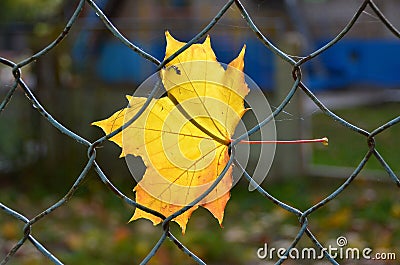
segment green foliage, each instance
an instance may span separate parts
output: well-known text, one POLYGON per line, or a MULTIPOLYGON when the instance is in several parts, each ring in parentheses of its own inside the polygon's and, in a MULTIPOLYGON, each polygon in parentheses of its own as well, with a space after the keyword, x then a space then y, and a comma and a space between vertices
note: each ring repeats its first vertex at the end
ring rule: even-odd
POLYGON ((39 18, 48 17, 55 14, 59 8, 59 7, 62 2, 61 0, 0 0, 0 21, 8 23, 15 22, 28 22, 39 18))

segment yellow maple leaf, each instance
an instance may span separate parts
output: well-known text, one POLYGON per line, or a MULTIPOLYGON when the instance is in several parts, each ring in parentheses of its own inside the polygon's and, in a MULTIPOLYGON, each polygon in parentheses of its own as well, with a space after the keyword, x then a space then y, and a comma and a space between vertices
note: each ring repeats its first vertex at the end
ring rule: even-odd
MULTIPOLYGON (((244 106, 244 98, 249 92, 243 74, 245 45, 237 57, 225 69, 217 60, 211 46, 210 39, 208 36, 202 44, 194 44, 171 61, 160 73, 162 82, 167 92, 167 96, 152 100, 150 104, 137 120, 124 130, 110 139, 122 148, 121 157, 130 154, 142 157, 147 170, 134 189, 136 198, 136 202, 169 216, 197 198, 213 183, 223 170, 229 160, 228 147, 235 129, 246 110, 244 106)), ((201 206, 209 210, 221 225, 225 207, 230 197, 229 191, 232 186, 232 165, 215 189, 196 205, 174 219, 185 232, 187 222, 194 210, 201 206)), ((103 128, 106 135, 129 121, 138 112, 145 102, 147 98, 126 96, 129 102, 128 107, 117 112, 107 119, 92 124, 103 128)), ((166 31, 166 58, 186 44, 176 40, 166 31)), ((131 221, 140 218, 150 219, 154 225, 161 223, 160 218, 136 208, 131 221)))

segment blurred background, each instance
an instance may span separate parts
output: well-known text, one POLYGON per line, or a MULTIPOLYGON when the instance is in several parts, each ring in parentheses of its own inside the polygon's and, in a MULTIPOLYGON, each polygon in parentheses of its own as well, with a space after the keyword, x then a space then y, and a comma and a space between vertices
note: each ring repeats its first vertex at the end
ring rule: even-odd
MULTIPOLYGON (((131 95, 137 86, 154 73, 156 66, 130 50, 112 35, 89 6, 84 9, 67 38, 49 53, 22 69, 22 76, 40 102, 51 115, 71 130, 91 141, 103 136, 101 130, 89 125, 94 121, 102 119, 126 105, 125 95, 131 95)), ((400 114, 400 42, 384 25, 373 11, 367 8, 347 35, 330 49, 302 66, 305 83, 329 109, 357 126, 370 132, 400 114)), ((62 134, 41 117, 26 98, 22 90, 18 89, 7 107, 0 115, 0 201, 31 218, 55 202, 67 192, 87 162, 86 148, 62 134)), ((276 119, 278 140, 329 137, 330 145, 278 146, 274 162, 263 187, 279 199, 302 210, 307 209, 331 193, 351 174, 368 150, 365 138, 344 127, 321 113, 316 105, 301 93, 297 95, 276 119)), ((161 234, 161 228, 154 228, 150 222, 142 220, 127 224, 133 210, 108 191, 93 171, 69 203, 35 225, 33 234, 54 254, 67 264, 136 264, 146 256, 161 234)), ((274 205, 255 192, 249 192, 244 179, 232 191, 232 197, 226 209, 224 228, 220 229, 207 210, 199 210, 190 219, 186 236, 181 236, 178 227, 171 227, 185 245, 210 264, 270 264, 265 260, 258 260, 256 250, 266 242, 275 247, 288 246, 299 230, 297 218, 274 205)), ((338 198, 310 216, 310 228, 322 243, 334 242, 341 235, 346 236, 351 246, 372 248, 376 251, 395 251, 400 243, 400 193, 376 159, 372 158, 355 181, 338 198)), ((258 28, 278 47, 291 55, 304 56, 316 50, 338 35, 355 13, 363 1, 329 0, 248 0, 242 1, 258 28)), ((94 1, 124 36, 160 61, 164 58, 166 29, 178 40, 188 41, 207 25, 223 6, 225 1, 163 0, 130 1, 118 0, 94 1)), ((77 1, 45 0, 1 0, 0 5, 0 56, 18 62, 40 51, 57 37, 76 8, 77 1)), ((260 42, 233 5, 210 32, 212 45, 220 62, 229 63, 246 43, 245 71, 263 90, 273 109, 278 106, 292 86, 291 69, 260 42)), ((124 159, 119 158, 120 148, 109 142, 98 151, 97 160, 103 170, 120 190, 132 197, 135 183, 128 170, 124 159)), ((400 173, 400 129, 397 124, 376 137, 377 149, 396 173, 400 173)), ((7 215, 0 213, 0 256, 4 256, 22 235, 22 225, 7 215)), ((191 260, 171 243, 166 242, 149 264, 191 264, 191 260)), ((46 259, 25 244, 9 264, 51 264, 46 259)), ((387 19, 396 27, 400 27, 399 2, 394 0, 375 1, 387 19)), ((3 99, 14 81, 10 69, 0 64, 0 95, 3 99)), ((256 149, 249 164, 249 172, 253 168, 258 155, 256 149)), ((311 241, 304 236, 299 246, 311 246, 311 241)), ((246 124, 255 124, 250 116, 246 124)), ((287 264, 300 264, 289 260, 287 264)))

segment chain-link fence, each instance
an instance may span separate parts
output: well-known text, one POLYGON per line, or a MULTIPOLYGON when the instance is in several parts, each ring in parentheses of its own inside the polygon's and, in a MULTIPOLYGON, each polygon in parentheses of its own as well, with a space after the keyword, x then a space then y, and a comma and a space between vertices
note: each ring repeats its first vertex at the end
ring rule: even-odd
MULTIPOLYGON (((145 264, 149 262, 166 239, 170 239, 176 246, 176 250, 183 252, 199 264, 206 264, 195 254, 196 250, 182 244, 170 231, 169 224, 174 218, 182 214, 204 198, 212 191, 221 180, 228 169, 232 164, 244 171, 243 175, 248 182, 257 186, 257 191, 279 207, 298 218, 299 222, 299 229, 292 242, 284 254, 288 254, 298 243, 302 237, 309 237, 315 245, 323 254, 325 259, 333 264, 338 264, 335 259, 320 242, 315 234, 309 228, 309 216, 323 207, 346 189, 359 174, 371 157, 375 157, 396 186, 400 187, 400 180, 385 161, 376 148, 375 137, 386 130, 399 123, 400 117, 390 120, 372 131, 366 131, 338 116, 325 106, 303 82, 302 67, 305 63, 314 59, 341 41, 357 22, 363 12, 368 8, 373 11, 376 16, 395 37, 400 38, 400 32, 391 24, 373 1, 365 0, 348 23, 339 34, 325 45, 303 57, 292 56, 273 44, 268 37, 264 35, 253 21, 252 17, 239 0, 229 0, 209 23, 201 31, 179 50, 163 61, 159 61, 152 55, 141 49, 121 34, 94 1, 88 0, 81 0, 65 27, 54 41, 34 55, 19 62, 15 62, 0 56, 0 62, 10 70, 15 78, 0 106, 1 113, 9 104, 13 104, 13 96, 18 88, 22 89, 30 102, 46 121, 68 137, 87 147, 88 161, 67 194, 55 204, 31 219, 12 209, 12 205, 0 204, 3 213, 12 216, 16 221, 24 223, 23 235, 2 260, 0 264, 6 264, 16 255, 21 247, 29 241, 40 252, 55 264, 63 264, 60 260, 43 246, 32 234, 31 229, 59 207, 69 207, 67 202, 84 182, 90 169, 94 169, 98 176, 107 188, 123 201, 131 206, 136 207, 163 220, 162 225, 163 233, 157 242, 141 263, 145 264), (231 150, 229 161, 220 175, 205 193, 170 216, 164 216, 158 212, 140 205, 119 190, 109 179, 96 161, 96 154, 102 151, 98 147, 106 141, 125 129, 127 124, 99 139, 92 141, 84 138, 76 131, 67 128, 51 115, 37 99, 34 92, 24 80, 21 70, 36 61, 40 61, 43 56, 51 51, 64 40, 77 22, 84 7, 94 10, 103 23, 116 39, 131 49, 132 53, 136 53, 161 70, 172 60, 189 47, 204 37, 218 22, 230 8, 236 7, 251 30, 263 45, 275 55, 292 68, 292 86, 287 88, 286 96, 274 110, 273 114, 251 129, 244 135, 231 142, 229 146, 231 150), (277 115, 283 111, 296 93, 302 93, 312 100, 319 109, 334 122, 338 122, 347 129, 364 136, 368 150, 356 168, 336 190, 305 211, 302 211, 282 202, 279 198, 273 196, 265 189, 255 184, 252 178, 235 158, 235 146, 244 138, 257 132, 277 115)), ((157 87, 155 87, 148 97, 148 101, 143 106, 139 114, 143 112, 155 94, 157 87)), ((283 256, 276 264, 282 263, 287 259, 283 256)))

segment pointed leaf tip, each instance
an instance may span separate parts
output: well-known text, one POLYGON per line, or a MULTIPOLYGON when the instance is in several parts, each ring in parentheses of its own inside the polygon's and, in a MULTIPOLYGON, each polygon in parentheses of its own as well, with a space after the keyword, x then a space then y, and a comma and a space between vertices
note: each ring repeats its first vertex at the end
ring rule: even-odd
POLYGON ((205 45, 209 46, 211 49, 211 42, 210 37, 211 36, 207 35, 203 43, 205 45))
POLYGON ((246 47, 246 45, 244 44, 238 56, 233 60, 229 63, 229 66, 234 67, 240 70, 241 71, 243 71, 244 67, 244 58, 246 47))
MULTIPOLYGON (((185 43, 181 42, 177 40, 172 36, 168 30, 166 31, 165 32, 166 42, 166 46, 165 59, 172 55, 175 52, 181 48, 185 43)), ((166 65, 168 66, 172 64, 172 62, 170 62, 166 65)))

